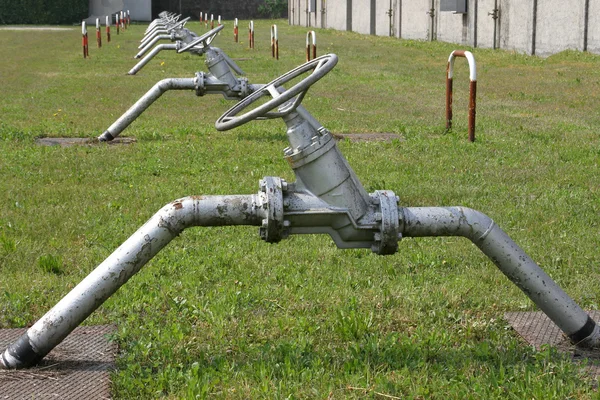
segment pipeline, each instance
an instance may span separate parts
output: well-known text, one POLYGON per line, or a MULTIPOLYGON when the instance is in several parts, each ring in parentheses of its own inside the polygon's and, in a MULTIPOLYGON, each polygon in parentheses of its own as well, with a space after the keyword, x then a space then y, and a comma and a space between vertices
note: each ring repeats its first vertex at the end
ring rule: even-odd
POLYGON ((168 78, 160 81, 156 84, 143 96, 125 113, 106 130, 99 138, 100 141, 111 141, 116 137, 140 115, 155 101, 164 93, 169 90, 191 90, 196 89, 198 82, 197 78, 168 78))
POLYGON ((600 330, 596 323, 501 229, 486 215, 478 211, 461 207, 431 207, 415 208, 411 207, 402 209, 403 237, 460 236, 470 240, 516 285, 568 336, 573 343, 583 347, 598 347, 600 343, 600 330))
POLYGON ((127 73, 130 75, 135 75, 140 70, 153 58, 162 50, 178 50, 178 44, 161 44, 152 49, 152 51, 150 52, 140 61, 127 73))
POLYGON ((175 40, 180 39, 180 37, 176 37, 172 35, 158 35, 142 48, 134 57, 136 59, 140 58, 154 46, 158 41, 163 40, 175 40))
POLYGON ((35 364, 45 356, 107 299, 113 294, 147 263, 154 256, 185 229, 195 226, 251 225, 260 226, 266 215, 260 195, 232 195, 230 196, 198 196, 182 198, 166 205, 116 250, 58 303, 30 328, 13 344, 6 349, 0 358, 0 369, 9 369, 24 368, 35 364))

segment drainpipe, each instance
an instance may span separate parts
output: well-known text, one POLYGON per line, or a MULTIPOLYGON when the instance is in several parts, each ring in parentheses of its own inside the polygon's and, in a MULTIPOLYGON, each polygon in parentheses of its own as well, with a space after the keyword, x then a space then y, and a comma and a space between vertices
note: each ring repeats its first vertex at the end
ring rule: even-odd
POLYGON ((114 293, 147 263, 154 256, 185 229, 196 226, 252 225, 259 226, 266 217, 261 196, 255 195, 209 196, 196 196, 183 198, 166 205, 103 262, 13 344, 5 350, 0 359, 0 369, 8 369, 23 368, 35 364, 45 356, 109 297, 114 293))
POLYGON ((596 323, 517 245, 510 238, 494 221, 479 211, 461 207, 448 207, 416 208, 410 207, 402 209, 403 236, 410 237, 449 236, 461 236, 470 240, 515 284, 568 336, 573 343, 583 347, 597 347, 600 343, 600 330, 596 323))
POLYGON ((537 24, 537 5, 538 1, 537 0, 533 0, 533 12, 532 17, 533 21, 532 34, 531 55, 535 55, 536 49, 536 44, 537 24))
POLYGON ((498 1, 499 0, 495 0, 494 3, 494 8, 488 15, 492 17, 494 26, 493 27, 493 49, 496 50, 497 48, 497 28, 499 16, 498 1))
POLYGON ((389 4, 389 8, 386 14, 389 16, 389 35, 390 37, 394 36, 393 31, 393 10, 392 5, 393 7, 392 1, 394 0, 390 0, 389 4))
POLYGON ((430 35, 429 39, 430 41, 434 41, 434 33, 435 19, 434 21, 435 15, 435 3, 434 5, 435 0, 431 0, 431 7, 427 14, 430 15, 430 35))
POLYGON ((588 47, 588 40, 589 20, 589 0, 585 0, 584 11, 584 27, 583 48, 583 52, 587 51, 588 47))

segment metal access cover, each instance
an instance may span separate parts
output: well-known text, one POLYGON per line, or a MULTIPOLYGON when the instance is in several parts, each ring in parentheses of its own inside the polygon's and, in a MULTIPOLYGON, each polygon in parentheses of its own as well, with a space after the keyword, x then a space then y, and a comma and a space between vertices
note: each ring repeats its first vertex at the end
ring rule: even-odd
MULTIPOLYGON (((94 399, 110 399, 110 371, 115 369, 114 362, 117 344, 108 340, 108 335, 115 331, 115 327, 110 325, 78 327, 59 345, 45 357, 39 365, 32 368, 20 370, 0 370, 0 399, 18 400, 23 399, 94 399)), ((1 329, 0 334, 0 349, 4 349, 20 337, 27 329, 1 329)))
MULTIPOLYGON (((542 312, 537 312, 513 312, 505 313, 505 318, 517 333, 528 343, 533 346, 539 351, 543 345, 555 346, 560 351, 571 355, 573 361, 587 360, 587 371, 595 378, 600 377, 600 349, 588 350, 575 347, 557 326, 542 312)), ((597 322, 600 318, 600 311, 588 311, 588 314, 597 322)))

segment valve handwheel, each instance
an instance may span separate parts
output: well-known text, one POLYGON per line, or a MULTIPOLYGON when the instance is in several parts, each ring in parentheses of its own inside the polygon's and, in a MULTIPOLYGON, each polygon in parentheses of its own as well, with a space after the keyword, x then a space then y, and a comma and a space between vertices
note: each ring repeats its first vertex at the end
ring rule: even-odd
POLYGON ((227 111, 216 121, 215 126, 217 130, 222 131, 232 129, 255 119, 269 119, 283 117, 294 111, 300 104, 309 88, 331 70, 337 63, 338 59, 335 54, 327 54, 314 59, 292 70, 277 78, 243 99, 227 111), (259 99, 270 94, 273 98, 260 106, 239 116, 238 114, 259 99), (283 89, 282 85, 311 70, 311 74, 287 90, 283 89), (287 102, 290 102, 276 112, 270 111, 287 102))
POLYGON ((214 39, 220 30, 221 31, 224 27, 224 25, 220 25, 195 39, 191 42, 177 51, 179 53, 185 52, 198 45, 202 43, 204 48, 208 47, 209 45, 214 39))

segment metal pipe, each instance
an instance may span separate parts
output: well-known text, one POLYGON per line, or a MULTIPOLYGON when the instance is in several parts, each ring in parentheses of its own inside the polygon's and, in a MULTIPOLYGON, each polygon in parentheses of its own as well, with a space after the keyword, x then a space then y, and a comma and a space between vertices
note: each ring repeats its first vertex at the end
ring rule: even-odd
POLYGON ((476 89, 477 85, 476 74, 476 63, 473 55, 470 51, 455 50, 450 54, 447 65, 446 94, 446 129, 450 130, 452 126, 452 122, 453 74, 454 63, 455 57, 465 57, 468 61, 470 72, 469 101, 468 124, 468 137, 470 142, 475 141, 475 129, 476 107, 476 89))
POLYGON ((163 50, 177 50, 178 46, 177 44, 162 44, 153 48, 151 52, 149 53, 131 69, 128 73, 130 75, 134 75, 146 65, 158 53, 163 50))
POLYGON ((431 7, 429 11, 427 13, 430 17, 430 35, 429 39, 430 41, 434 41, 434 37, 435 15, 435 3, 434 5, 435 0, 431 0, 431 7))
POLYGON ((588 47, 588 42, 589 20, 589 0, 585 0, 584 9, 584 24, 583 45, 583 52, 587 51, 588 47))
POLYGON ((160 40, 164 40, 165 39, 169 40, 173 39, 177 39, 175 36, 175 38, 171 35, 160 35, 154 38, 154 39, 138 52, 134 58, 140 58, 149 50, 160 40))
POLYGON ((73 330, 145 265, 154 256, 185 229, 194 226, 261 225, 265 215, 263 203, 259 195, 205 196, 195 196, 183 198, 167 204, 73 289, 13 344, 6 349, 0 358, 0 369, 11 369, 22 368, 35 364, 53 349, 73 330))
POLYGON ((531 55, 535 55, 536 51, 537 21, 537 6, 538 2, 537 0, 533 0, 532 25, 532 38, 531 51, 531 55))
POLYGON ((387 12, 387 14, 389 17, 389 36, 392 37, 393 35, 393 10, 392 5, 393 7, 392 1, 394 0, 390 0, 389 3, 389 8, 387 12))
POLYGON ((583 347, 597 347, 600 343, 600 329, 587 313, 580 308, 516 243, 486 215, 473 209, 460 207, 410 207, 401 209, 402 230, 403 236, 412 237, 447 236, 461 236, 470 240, 515 284, 576 344, 583 347))
POLYGON ((157 36, 161 34, 169 34, 170 30, 165 29, 161 29, 156 31, 149 35, 146 35, 141 41, 140 39, 140 44, 137 49, 139 49, 143 48, 143 47, 157 36))
POLYGON ((191 90, 196 88, 197 84, 197 78, 172 78, 159 81, 126 112, 107 129, 98 139, 101 141, 111 141, 116 137, 155 101, 164 93, 169 90, 191 90))

